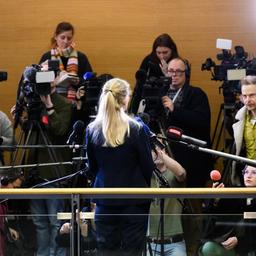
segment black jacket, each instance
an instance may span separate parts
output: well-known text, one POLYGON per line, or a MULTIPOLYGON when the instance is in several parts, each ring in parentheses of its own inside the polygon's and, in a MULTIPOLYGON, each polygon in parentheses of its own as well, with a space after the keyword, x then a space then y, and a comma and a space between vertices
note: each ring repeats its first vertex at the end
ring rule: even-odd
MULTIPOLYGON (((116 147, 111 147, 103 146, 104 139, 101 130, 97 139, 92 138, 95 131, 88 125, 86 136, 87 154, 88 155, 89 171, 94 174, 95 178, 94 187, 101 188, 109 188, 122 187, 127 188, 146 187, 150 187, 150 182, 154 166, 151 154, 151 150, 148 136, 146 134, 143 128, 137 124, 130 122, 130 136, 125 138, 124 144, 116 147)), ((139 199, 129 200, 116 200, 98 199, 95 203, 105 205, 121 205, 143 203, 144 200, 139 199)))
MULTIPOLYGON (((191 136, 207 142, 210 148, 210 131, 211 117, 210 108, 207 96, 200 88, 185 84, 183 88, 183 94, 182 101, 179 107, 175 105, 174 111, 169 113, 166 122, 166 127, 175 126, 182 129, 185 135, 191 136)), ((212 159, 211 155, 195 150, 175 142, 170 142, 171 149, 175 159, 187 170, 187 187, 204 187, 206 182, 209 177, 209 173, 212 167, 212 159)))

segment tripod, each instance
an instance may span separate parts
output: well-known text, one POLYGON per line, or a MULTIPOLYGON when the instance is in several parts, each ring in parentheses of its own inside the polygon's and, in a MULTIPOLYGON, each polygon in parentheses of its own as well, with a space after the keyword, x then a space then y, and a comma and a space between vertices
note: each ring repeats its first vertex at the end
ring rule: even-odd
MULTIPOLYGON (((24 149, 22 149, 20 153, 17 149, 12 157, 11 161, 13 166, 17 161, 19 165, 26 161, 26 146, 30 144, 31 145, 35 145, 42 144, 49 147, 46 147, 48 152, 41 151, 37 148, 33 149, 29 152, 30 154, 30 160, 32 159, 37 161, 39 156, 45 153, 49 156, 49 160, 54 163, 58 162, 58 158, 54 148, 49 146, 52 144, 44 128, 42 123, 36 118, 29 118, 23 125, 19 140, 18 141, 18 145, 24 145, 24 149)), ((29 174, 30 178, 35 179, 44 180, 39 176, 39 171, 35 169, 31 169, 29 174)), ((54 166, 55 177, 59 178, 62 176, 61 169, 62 166, 58 166, 54 166)))
MULTIPOLYGON (((235 114, 238 107, 236 103, 222 103, 219 110, 217 119, 213 135, 211 144, 213 149, 214 147, 217 151, 219 147, 221 139, 223 140, 223 148, 220 150, 223 152, 227 152, 231 153, 234 140, 233 137, 232 125, 235 121, 235 114), (218 136, 217 134, 218 131, 218 136)), ((226 184, 230 183, 230 175, 231 161, 229 160, 224 160, 224 166, 222 175, 222 179, 226 184)), ((218 157, 215 157, 215 162, 217 161, 218 157)))
MULTIPOLYGON (((165 222, 164 221, 164 214, 165 200, 166 199, 162 198, 160 200, 160 217, 159 221, 160 233, 160 243, 161 247, 160 254, 162 256, 164 256, 164 242, 165 238, 164 229, 165 222)), ((156 167, 155 168, 153 173, 158 183, 160 188, 166 188, 170 187, 169 183, 166 178, 162 175, 161 171, 156 167)), ((153 242, 149 239, 147 239, 147 243, 150 256, 154 256, 151 245, 150 243, 153 242)), ((145 256, 147 251, 146 249, 148 248, 145 248, 145 256)))

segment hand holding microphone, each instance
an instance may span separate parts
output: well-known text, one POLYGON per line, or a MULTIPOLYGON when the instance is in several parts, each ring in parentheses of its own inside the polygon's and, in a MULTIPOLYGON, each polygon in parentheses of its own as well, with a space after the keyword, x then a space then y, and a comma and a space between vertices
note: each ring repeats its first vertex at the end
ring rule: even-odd
POLYGON ((210 173, 210 177, 213 182, 213 183, 212 187, 215 188, 221 188, 225 187, 223 183, 221 181, 221 173, 217 170, 212 170, 210 173))

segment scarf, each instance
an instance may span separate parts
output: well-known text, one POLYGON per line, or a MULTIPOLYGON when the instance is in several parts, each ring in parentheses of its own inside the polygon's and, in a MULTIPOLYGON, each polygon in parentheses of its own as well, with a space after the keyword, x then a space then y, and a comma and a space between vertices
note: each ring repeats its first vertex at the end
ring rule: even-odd
MULTIPOLYGON (((71 46, 69 46, 69 47, 65 49, 55 48, 51 49, 51 59, 59 60, 60 66, 60 70, 62 71, 64 70, 69 73, 76 74, 78 73, 78 54, 76 50, 71 46), (68 58, 67 63, 66 70, 64 67, 61 57, 63 57, 68 58)), ((75 100, 76 95, 76 91, 70 84, 65 91, 63 88, 55 88, 57 89, 57 93, 64 94, 66 94, 66 97, 70 100, 72 101, 75 100)))

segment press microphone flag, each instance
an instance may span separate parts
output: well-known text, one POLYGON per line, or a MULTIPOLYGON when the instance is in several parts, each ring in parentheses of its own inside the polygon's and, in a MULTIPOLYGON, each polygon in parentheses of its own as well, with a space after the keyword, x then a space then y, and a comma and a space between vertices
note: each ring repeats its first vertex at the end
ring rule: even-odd
POLYGON ((87 72, 83 75, 83 79, 86 80, 86 81, 91 79, 92 78, 96 77, 96 73, 92 72, 87 72))
POLYGON ((205 147, 207 146, 207 142, 202 140, 197 139, 183 134, 183 130, 179 128, 172 126, 167 129, 166 134, 167 138, 172 139, 194 145, 201 147, 205 147))

